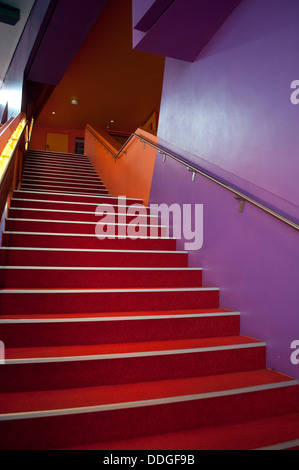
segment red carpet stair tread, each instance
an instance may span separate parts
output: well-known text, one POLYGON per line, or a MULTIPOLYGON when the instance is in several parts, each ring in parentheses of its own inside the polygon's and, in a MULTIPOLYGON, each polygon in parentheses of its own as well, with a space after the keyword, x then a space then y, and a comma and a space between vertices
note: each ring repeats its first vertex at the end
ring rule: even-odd
MULTIPOLYGON (((20 189, 14 192, 8 212, 0 250, 0 339, 5 343, 5 364, 0 365, 0 411, 1 449, 140 449, 151 450, 284 449, 299 449, 298 383, 292 378, 266 368, 266 345, 261 341, 240 334, 240 313, 222 308, 219 303, 219 289, 215 286, 205 286, 203 269, 188 267, 188 253, 176 251, 176 243, 145 207, 142 222, 148 235, 134 240, 129 237, 98 239, 95 233, 96 224, 102 219, 95 211, 99 204, 110 204, 115 210, 115 231, 123 229, 122 208, 117 207, 118 197, 110 195, 86 156, 28 150, 20 189), (157 235, 154 239, 148 237, 154 227, 157 235)), ((126 199, 127 207, 143 203, 137 199, 126 199)))

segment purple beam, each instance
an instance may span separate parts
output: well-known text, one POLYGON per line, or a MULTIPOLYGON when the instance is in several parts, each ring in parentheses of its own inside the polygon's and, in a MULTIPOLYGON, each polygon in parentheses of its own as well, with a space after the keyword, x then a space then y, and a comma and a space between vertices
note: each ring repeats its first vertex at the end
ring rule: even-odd
POLYGON ((136 28, 133 31, 133 45, 135 49, 150 53, 192 62, 225 20, 240 2, 239 0, 198 0, 175 0, 151 27, 146 33, 136 28))
POLYGON ((34 59, 31 64, 26 77, 29 80, 52 85, 57 85, 61 79, 88 34, 106 5, 108 0, 60 0, 55 6, 51 17, 44 31, 40 42, 35 45, 34 55, 34 59))

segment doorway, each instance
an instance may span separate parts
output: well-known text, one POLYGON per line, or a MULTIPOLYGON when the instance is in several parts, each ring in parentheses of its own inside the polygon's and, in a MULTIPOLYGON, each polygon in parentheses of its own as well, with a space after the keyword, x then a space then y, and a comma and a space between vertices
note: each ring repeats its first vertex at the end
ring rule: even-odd
POLYGON ((67 134, 51 133, 47 133, 46 140, 46 150, 51 151, 63 153, 68 153, 69 149, 69 137, 67 134))

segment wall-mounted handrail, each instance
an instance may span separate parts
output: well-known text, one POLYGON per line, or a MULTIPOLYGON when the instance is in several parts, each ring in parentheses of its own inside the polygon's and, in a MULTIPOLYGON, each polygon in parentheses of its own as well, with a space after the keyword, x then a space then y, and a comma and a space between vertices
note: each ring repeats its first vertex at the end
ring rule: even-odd
MULTIPOLYGON (((99 143, 105 148, 108 153, 110 153, 113 158, 117 158, 117 154, 113 152, 93 130, 90 126, 87 125, 86 127, 86 131, 87 129, 99 143)), ((125 144, 126 145, 127 141, 125 144)))
MULTIPOLYGON (((201 175, 225 189, 229 191, 242 201, 246 201, 295 229, 299 231, 299 225, 259 202, 236 189, 222 182, 218 179, 210 175, 206 172, 185 161, 181 158, 164 148, 160 146, 153 143, 141 136, 136 133, 132 133, 131 135, 125 143, 116 154, 110 150, 106 148, 115 160, 121 157, 121 155, 126 150, 124 150, 131 140, 135 138, 140 140, 142 142, 153 147, 162 154, 171 158, 184 165, 188 169, 193 172, 201 175)), ((88 128, 88 129, 92 134, 100 143, 106 147, 98 136, 96 135, 88 128)))

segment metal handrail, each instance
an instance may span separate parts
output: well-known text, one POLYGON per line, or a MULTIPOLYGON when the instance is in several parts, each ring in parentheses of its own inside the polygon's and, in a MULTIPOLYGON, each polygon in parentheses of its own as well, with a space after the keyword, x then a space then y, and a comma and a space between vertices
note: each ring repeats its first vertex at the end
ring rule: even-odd
MULTIPOLYGON (((230 186, 222 182, 216 178, 203 171, 187 162, 160 146, 155 144, 141 136, 136 133, 132 133, 131 135, 125 143, 117 153, 114 153, 110 150, 108 150, 115 160, 119 158, 128 144, 133 138, 137 138, 141 141, 147 144, 156 149, 160 153, 173 159, 177 161, 187 167, 187 169, 199 174, 212 181, 218 185, 234 194, 238 198, 243 201, 246 201, 262 210, 276 218, 295 229, 299 231, 299 225, 266 206, 260 203, 254 199, 250 197, 230 186)), ((102 142, 101 139, 92 132, 91 132, 95 137, 101 143, 106 147, 102 142)))
POLYGON ((116 154, 103 142, 100 138, 90 127, 91 126, 86 126, 86 128, 98 141, 106 150, 106 151, 110 153, 113 158, 116 158, 116 154))

